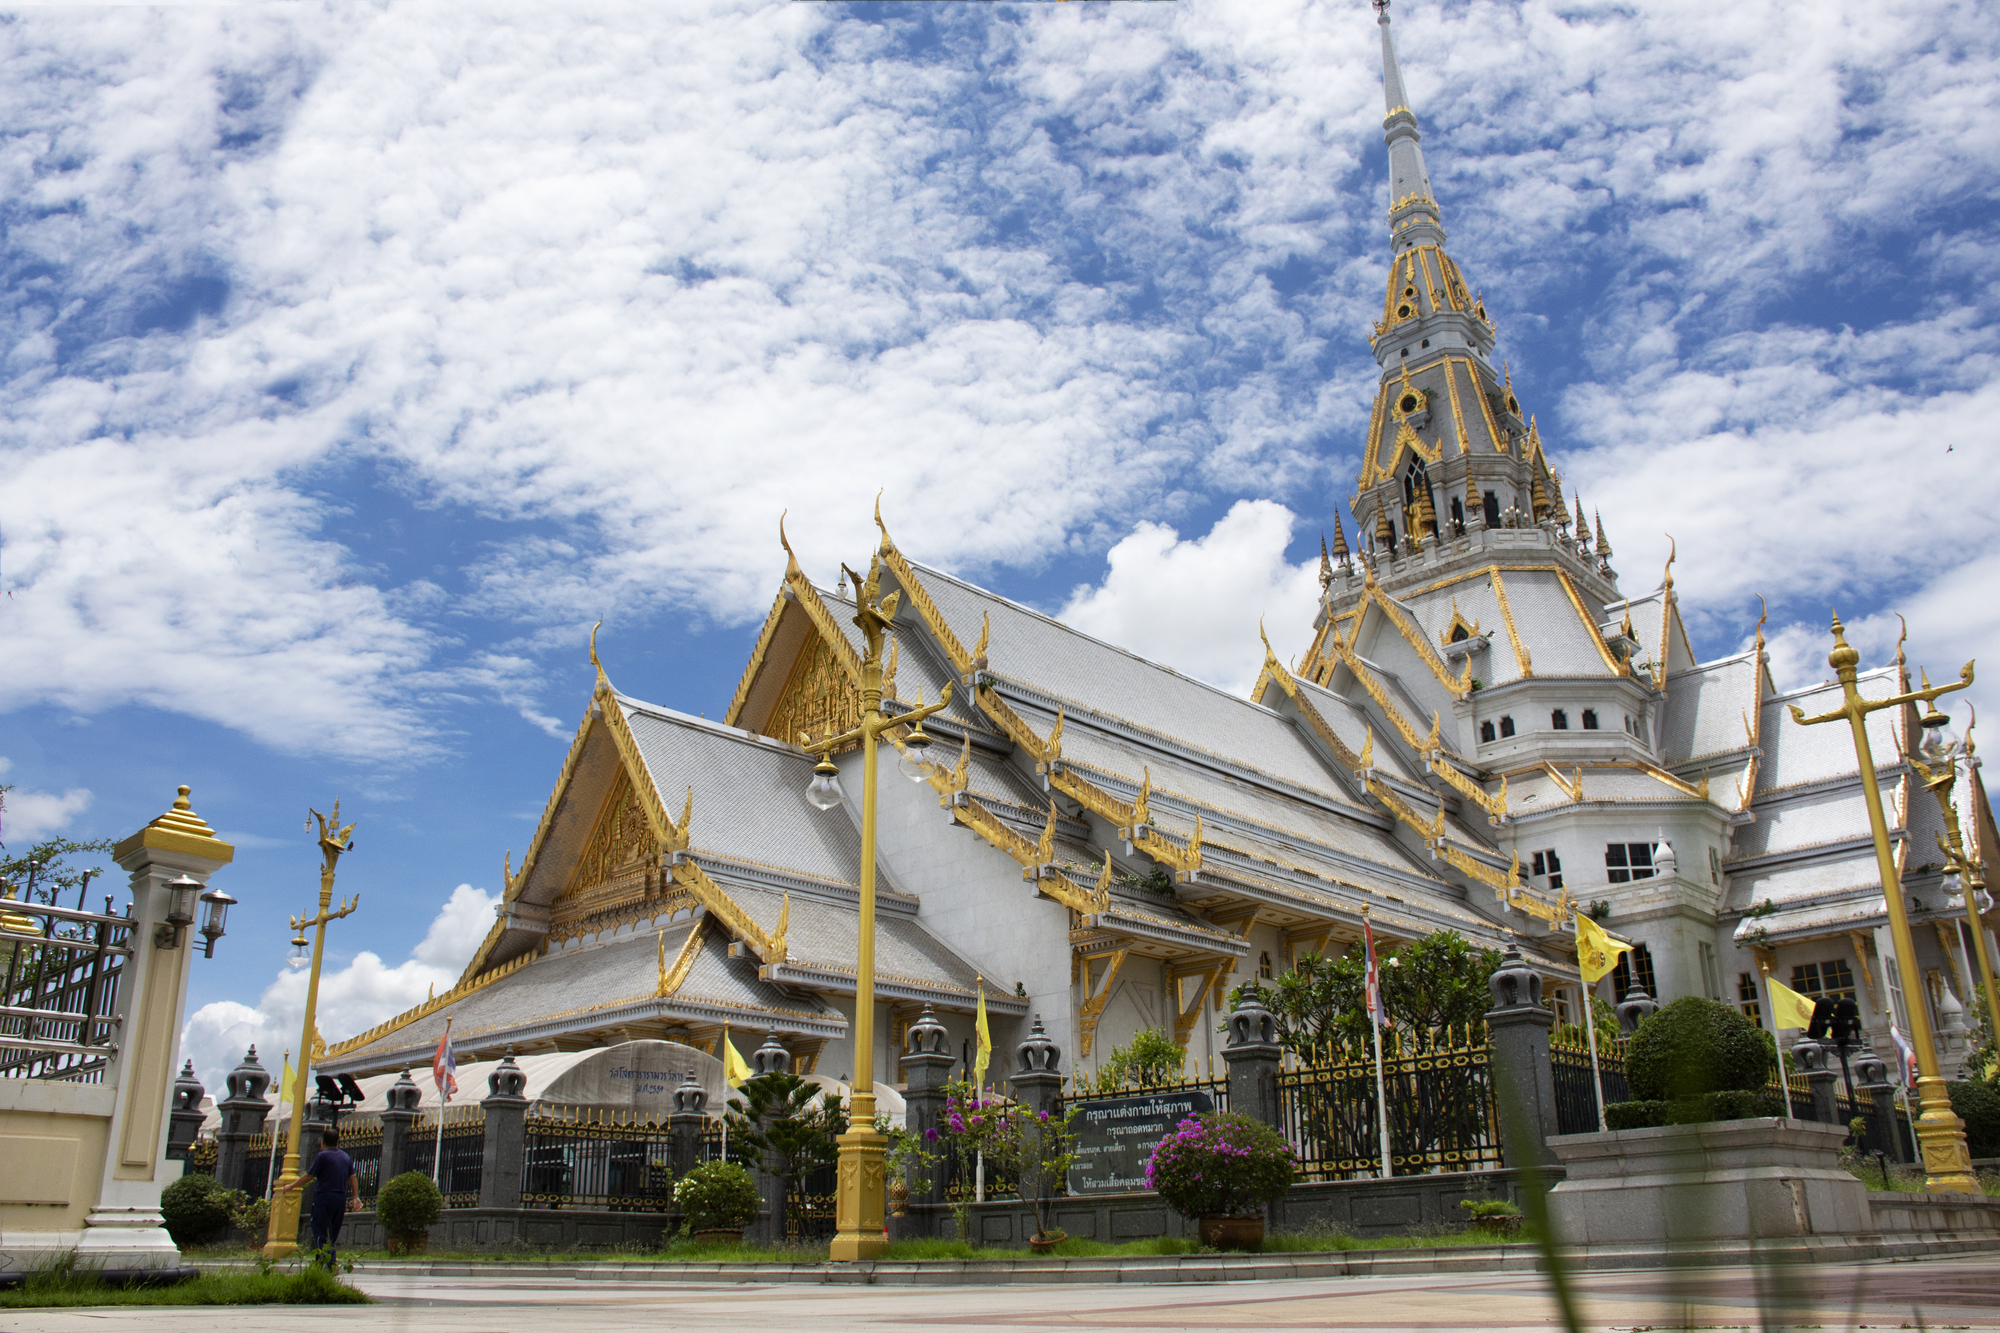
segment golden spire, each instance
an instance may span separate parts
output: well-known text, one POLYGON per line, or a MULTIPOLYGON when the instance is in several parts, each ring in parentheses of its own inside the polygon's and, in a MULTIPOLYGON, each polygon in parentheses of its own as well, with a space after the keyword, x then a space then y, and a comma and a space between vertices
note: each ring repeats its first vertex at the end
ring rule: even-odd
POLYGON ((1579 495, 1576 500, 1576 506, 1574 522, 1581 548, 1586 555, 1589 551, 1591 543, 1590 528, 1579 495))
POLYGON ((1551 506, 1547 492, 1543 484, 1541 470, 1531 469, 1532 474, 1531 491, 1531 502, 1532 516, 1536 522, 1542 521, 1549 514, 1551 506))
POLYGON ((1551 488, 1550 503, 1551 510, 1558 525, 1564 527, 1568 527, 1569 517, 1566 502, 1562 491, 1560 475, 1551 470, 1549 475, 1551 488))
POLYGON ((1428 484, 1417 487, 1416 520, 1419 537, 1435 537, 1438 530, 1434 506, 1428 484))
POLYGON ((1375 536, 1375 542, 1379 558, 1389 559, 1394 557, 1394 533, 1387 512, 1387 506, 1378 502, 1378 512, 1375 536))
POLYGON ((1349 564, 1350 554, 1344 535, 1344 531, 1338 512, 1336 512, 1336 528, 1333 545, 1333 555, 1345 566, 1349 564))
POLYGON ((1320 586, 1323 590, 1329 586, 1333 576, 1328 548, 1324 533, 1322 531, 1321 542, 1321 555, 1319 575, 1320 586))
POLYGON ((1600 512, 1596 516, 1596 542, 1599 560, 1601 564, 1608 562, 1612 554, 1612 549, 1605 532, 1600 512))

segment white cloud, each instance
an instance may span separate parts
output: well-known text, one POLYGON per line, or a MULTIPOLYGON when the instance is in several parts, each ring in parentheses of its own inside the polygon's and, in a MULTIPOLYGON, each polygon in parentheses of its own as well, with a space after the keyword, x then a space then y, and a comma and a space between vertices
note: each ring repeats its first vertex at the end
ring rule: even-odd
MULTIPOLYGON (((491 927, 498 898, 463 883, 454 890, 409 958, 392 968, 374 952, 359 952, 345 967, 322 971, 317 1014, 319 1030, 329 1043, 363 1031, 452 986, 491 927)), ((265 989, 254 1007, 228 1000, 208 1003, 188 1017, 181 1036, 181 1058, 192 1059, 203 1085, 220 1100, 226 1076, 254 1043, 264 1066, 276 1075, 286 1051, 298 1050, 308 978, 303 970, 282 972, 265 989)))
MULTIPOLYGON (((59 794, 36 791, 17 787, 0 796, 0 840, 12 839, 21 851, 28 844, 59 833, 90 806, 94 794, 87 788, 71 788, 59 794)), ((11 761, 0 755, 0 776, 12 769, 11 761)))
POLYGON ((1258 626, 1261 619, 1275 651, 1288 663, 1309 646, 1319 593, 1316 558, 1295 566, 1284 559, 1295 519, 1286 508, 1268 501, 1239 501, 1202 537, 1183 541, 1170 526, 1144 522, 1108 552, 1109 568, 1100 586, 1078 586, 1058 617, 1078 629, 1236 693, 1252 686, 1264 660, 1258 626))
MULTIPOLYGON (((239 726, 267 743, 387 757, 423 752, 435 697, 487 698, 555 735, 538 655, 601 615, 760 615, 779 567, 772 520, 789 505, 795 546, 818 571, 864 548, 875 489, 905 549, 974 574, 1119 546, 1133 568, 1191 546, 1130 525, 1205 500, 1261 495, 1302 512, 1345 490, 1374 369, 1361 340, 1380 295, 1382 182, 1357 170, 1380 131, 1374 29, 1364 11, 1312 4, 938 11, 933 49, 914 50, 899 20, 747 0, 698 6, 37 11, 0 31, 0 111, 17 130, 0 162, 7 240, 0 510, 12 599, 0 600, 0 709, 151 704, 239 726), (448 527, 461 514, 510 526, 448 569, 391 556, 367 512, 381 492, 448 527)), ((2000 46, 1977 5, 1891 0, 1748 0, 1723 14, 1688 0, 1638 6, 1474 0, 1397 15, 1406 69, 1460 260, 1489 297, 1545 436, 1613 525, 1627 572, 1653 564, 1657 528, 1683 537, 1683 590, 1721 609, 1759 583, 1778 600, 1821 595, 1849 562, 1825 523, 1837 486, 1807 466, 1819 448, 1885 486, 1849 418, 1901 446, 1985 417, 1993 375, 1994 249, 1960 218, 2000 166, 2000 46), (1887 331, 1743 330, 1892 272, 1916 311, 1887 331), (1555 406, 1535 399, 1581 362, 1595 380, 1555 406)), ((1080 607, 1187 669, 1239 681, 1255 640, 1220 650, 1208 624, 1123 614, 1144 591, 1108 584, 1080 607)), ((1960 548, 1883 536, 1864 576, 1940 588, 1960 548)), ((1265 587, 1290 586, 1267 546, 1185 562, 1264 561, 1265 587)), ((1958 463, 1984 504, 2000 471, 1985 453, 1958 463)))

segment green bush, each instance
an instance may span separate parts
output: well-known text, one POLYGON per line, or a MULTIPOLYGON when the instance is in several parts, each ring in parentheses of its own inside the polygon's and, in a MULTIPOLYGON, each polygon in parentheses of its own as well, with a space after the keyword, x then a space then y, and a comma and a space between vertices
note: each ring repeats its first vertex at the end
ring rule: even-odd
POLYGON ((1964 1121, 1968 1146, 1973 1157, 2000 1157, 2000 1093, 1984 1082, 1954 1082, 1947 1084, 1953 1111, 1964 1121))
POLYGON ((388 1235, 400 1239, 423 1234, 437 1219, 444 1203, 439 1189, 427 1174, 413 1170, 400 1174, 381 1187, 375 1202, 376 1219, 388 1235))
POLYGON ((1632 1093, 1637 1100, 1680 1100, 1720 1092, 1754 1092, 1765 1087, 1775 1060, 1775 1046, 1770 1036, 1729 1005, 1701 997, 1686 997, 1667 1005, 1642 1022, 1630 1041, 1625 1068, 1632 1093))
POLYGON ((1645 1100, 1611 1104, 1606 1107, 1606 1124, 1611 1131, 1765 1117, 1782 1117, 1786 1112, 1778 1095, 1765 1092, 1727 1091, 1673 1100, 1645 1100))
POLYGON ((691 1168, 674 1187, 674 1200, 683 1217, 684 1230, 689 1234, 710 1230, 737 1230, 745 1227, 757 1219, 762 1202, 750 1173, 740 1166, 729 1162, 711 1162, 691 1168))
POLYGON ((165 1225, 176 1246, 183 1247, 210 1243, 220 1238, 230 1225, 239 1192, 226 1189, 209 1175, 185 1175, 163 1189, 160 1206, 165 1225))

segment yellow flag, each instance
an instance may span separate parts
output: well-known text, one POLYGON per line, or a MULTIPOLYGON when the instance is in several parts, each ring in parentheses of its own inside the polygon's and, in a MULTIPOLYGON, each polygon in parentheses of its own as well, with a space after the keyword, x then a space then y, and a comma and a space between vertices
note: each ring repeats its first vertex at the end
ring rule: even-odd
POLYGON ((982 984, 979 993, 976 1028, 977 1038, 977 1047, 973 1066, 975 1087, 983 1087, 985 1075, 989 1065, 992 1045, 982 984))
POLYGON ((296 1077, 295 1071, 287 1053, 283 1063, 279 1102, 280 1106, 289 1107, 293 1101, 296 1077))
POLYGON ((725 1028, 722 1040, 726 1082, 733 1088, 740 1088, 743 1082, 753 1077, 753 1072, 737 1051, 725 1028))
POLYGON ((1633 946, 1610 936, 1587 914, 1578 911, 1575 917, 1577 953, 1582 977, 1586 985, 1593 985, 1613 970, 1620 954, 1630 951, 1633 946))
POLYGON ((1800 994, 1767 975, 1766 979, 1770 991, 1773 1010, 1774 1027, 1778 1029, 1804 1029, 1810 1026, 1815 1005, 1813 998, 1800 994))

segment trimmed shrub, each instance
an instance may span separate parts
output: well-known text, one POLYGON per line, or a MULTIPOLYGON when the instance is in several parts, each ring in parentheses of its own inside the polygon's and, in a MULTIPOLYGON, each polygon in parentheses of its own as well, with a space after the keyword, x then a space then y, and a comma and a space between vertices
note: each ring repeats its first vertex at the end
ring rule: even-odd
POLYGON ((399 1174, 380 1188, 374 1204, 377 1219, 388 1236, 405 1239, 424 1234, 437 1219, 442 1209, 443 1201, 439 1189, 427 1174, 413 1170, 399 1174))
POLYGON ((1270 1127, 1238 1114, 1212 1113, 1182 1120, 1174 1133, 1159 1142, 1145 1170, 1146 1183, 1170 1206, 1187 1218, 1238 1216, 1284 1194, 1296 1172, 1293 1148, 1270 1127))
POLYGON ((1669 1004, 1641 1023, 1630 1041, 1625 1070, 1635 1099, 1674 1101, 1721 1092, 1755 1092, 1765 1087, 1776 1059, 1773 1039, 1729 1005, 1702 997, 1686 997, 1669 1004))
POLYGON ((710 1230, 734 1230, 746 1227, 758 1217, 762 1201, 750 1173, 737 1164, 724 1161, 708 1163, 691 1168, 674 1187, 674 1200, 682 1215, 684 1230, 688 1233, 710 1230))
POLYGON ((1954 1081, 1947 1084, 1953 1111, 1963 1120, 1970 1154, 1974 1157, 2000 1157, 2000 1094, 1988 1083, 1954 1081))
POLYGON ((231 1224, 237 1192, 226 1189, 210 1175, 185 1175, 166 1186, 162 1192, 160 1209, 166 1228, 177 1247, 206 1244, 219 1239, 231 1224))
POLYGON ((1645 1100, 1611 1104, 1606 1107, 1606 1124, 1611 1131, 1765 1117, 1783 1117, 1785 1109, 1778 1095, 1763 1092, 1727 1091, 1674 1100, 1645 1100))

